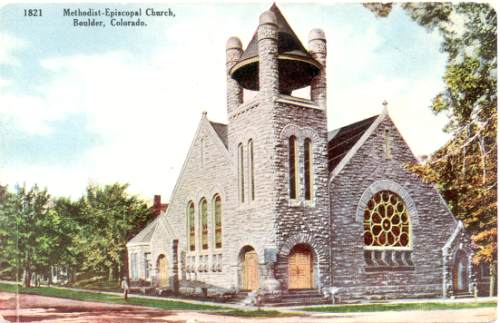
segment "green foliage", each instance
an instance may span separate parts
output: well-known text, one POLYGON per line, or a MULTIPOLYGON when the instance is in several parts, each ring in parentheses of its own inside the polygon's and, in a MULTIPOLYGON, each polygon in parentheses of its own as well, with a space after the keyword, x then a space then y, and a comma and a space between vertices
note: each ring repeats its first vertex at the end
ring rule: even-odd
POLYGON ((130 296, 127 301, 124 300, 122 295, 97 293, 89 291, 80 291, 61 288, 40 287, 38 288, 26 288, 11 284, 0 283, 0 291, 15 293, 27 294, 63 298, 84 301, 89 301, 110 303, 145 306, 173 310, 220 310, 225 308, 221 306, 216 306, 190 303, 178 301, 142 298, 130 296))
POLYGON ((490 307, 496 307, 498 303, 494 301, 492 302, 444 303, 432 302, 423 302, 391 304, 367 304, 343 305, 312 307, 303 308, 300 310, 306 311, 317 312, 340 313, 363 312, 401 311, 413 311, 417 310, 421 311, 436 310, 447 310, 466 309, 490 307))
MULTIPOLYGON (((447 201, 454 214, 463 221, 467 229, 471 234, 476 250, 474 262, 478 263, 482 261, 492 263, 496 262, 497 246, 497 66, 497 16, 495 10, 487 3, 451 3, 402 3, 401 7, 416 22, 430 31, 438 31, 442 37, 441 48, 448 56, 444 77, 444 88, 433 98, 431 108, 436 114, 446 113, 450 120, 444 130, 452 134, 452 140, 433 154, 424 165, 414 165, 409 168, 425 180, 436 184, 447 201)), ((379 16, 388 16, 393 6, 382 6, 369 3, 366 7, 379 16)))
POLYGON ((82 279, 93 279, 100 276, 104 280, 118 280, 121 275, 126 272, 126 242, 141 230, 152 217, 152 213, 145 203, 134 196, 129 196, 126 192, 128 185, 113 184, 102 187, 92 185, 87 188, 86 195, 75 201, 65 198, 51 198, 46 190, 40 190, 36 185, 28 191, 25 187, 17 187, 13 193, 2 187, 0 191, 0 246, 2 250, 0 257, 0 275, 9 278, 24 278, 25 285, 30 287, 32 274, 50 279, 50 268, 55 266, 68 269, 71 280, 82 279))

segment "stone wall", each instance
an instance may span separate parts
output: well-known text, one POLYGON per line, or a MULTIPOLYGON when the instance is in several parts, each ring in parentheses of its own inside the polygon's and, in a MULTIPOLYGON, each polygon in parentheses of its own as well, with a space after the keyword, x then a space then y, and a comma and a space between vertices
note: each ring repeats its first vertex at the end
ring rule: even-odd
MULTIPOLYGON (((311 247, 314 253, 314 287, 319 289, 330 284, 329 229, 329 205, 327 157, 327 147, 326 112, 310 102, 306 104, 297 101, 295 104, 289 103, 277 103, 274 112, 274 124, 276 135, 275 183, 276 205, 275 204, 277 245, 279 252, 278 262, 276 270, 278 279, 285 291, 288 287, 288 256, 293 246, 302 243, 311 247), (297 138, 298 179, 298 199, 289 199, 289 165, 288 138, 293 135, 297 138), (311 201, 305 201, 304 188, 304 138, 312 139, 313 150, 312 177, 313 185, 311 201)), ((280 96, 281 101, 293 101, 292 97, 280 96)))
POLYGON ((158 257, 163 254, 167 257, 168 271, 172 289, 175 281, 174 274, 177 270, 179 280, 203 281, 210 285, 229 287, 234 284, 231 263, 231 215, 231 192, 233 188, 232 163, 228 157, 227 150, 204 115, 200 123, 199 128, 196 134, 171 198, 166 214, 162 215, 159 225, 152 238, 152 259, 154 272, 156 273, 158 257), (212 200, 216 193, 222 197, 222 248, 216 249, 213 243, 213 211, 212 200), (208 208, 209 246, 208 250, 202 250, 200 240, 199 202, 202 198, 206 198, 208 208), (195 210, 196 251, 188 251, 186 212, 189 201, 194 202, 195 210), (174 268, 173 240, 178 239, 178 255, 177 268, 174 268))
POLYGON ((443 271, 442 248, 456 227, 456 221, 433 186, 425 184, 415 175, 403 169, 406 163, 416 162, 415 158, 389 117, 385 117, 378 127, 341 171, 330 182, 330 193, 332 224, 332 264, 333 286, 340 288, 339 294, 346 299, 370 299, 433 296, 442 295, 443 271), (395 183, 393 187, 400 187, 399 195, 408 197, 407 207, 412 207, 414 212, 410 212, 412 249, 409 254, 411 258, 411 265, 391 268, 373 268, 369 270, 364 258, 363 221, 357 218, 358 208, 364 209, 364 205, 360 205, 363 195, 367 188, 377 182, 384 183, 395 183), (392 159, 387 159, 384 145, 387 134, 390 138, 392 159))

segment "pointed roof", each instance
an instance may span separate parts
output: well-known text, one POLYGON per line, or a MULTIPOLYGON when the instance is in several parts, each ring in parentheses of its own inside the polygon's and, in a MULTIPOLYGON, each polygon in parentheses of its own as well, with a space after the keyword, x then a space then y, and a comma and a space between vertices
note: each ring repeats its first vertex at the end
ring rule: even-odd
MULTIPOLYGON (((282 90, 289 91, 307 86, 313 77, 318 74, 321 68, 321 64, 310 55, 288 23, 278 7, 274 2, 269 10, 275 14, 278 27, 278 55, 280 75, 281 80, 287 79, 288 85, 283 82, 279 85, 286 87, 282 90)), ((242 87, 252 90, 258 90, 258 27, 251 40, 237 63, 231 69, 229 73, 233 78, 239 82, 242 87)))
POLYGON ((331 131, 328 134, 328 168, 330 173, 338 165, 343 158, 352 148, 380 115, 376 115, 371 117, 348 125, 331 131))
MULTIPOLYGON (((269 10, 275 14, 278 26, 278 54, 285 54, 283 53, 294 55, 301 56, 310 60, 314 61, 313 57, 308 52, 302 44, 295 33, 290 26, 278 7, 274 2, 269 10)), ((240 61, 253 57, 258 56, 258 47, 257 30, 256 30, 250 42, 240 58, 240 61)))

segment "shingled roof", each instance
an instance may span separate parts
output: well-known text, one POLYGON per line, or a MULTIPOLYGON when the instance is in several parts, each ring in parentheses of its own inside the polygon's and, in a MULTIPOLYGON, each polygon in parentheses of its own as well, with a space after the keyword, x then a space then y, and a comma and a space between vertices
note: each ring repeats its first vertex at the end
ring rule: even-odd
MULTIPOLYGON (((274 3, 269 10, 275 14, 278 26, 278 31, 279 35, 278 40, 278 53, 282 54, 283 53, 300 56, 315 61, 305 48, 297 36, 288 23, 278 7, 274 3)), ((257 31, 256 31, 247 47, 241 56, 240 61, 253 57, 258 56, 258 46, 257 31)))
POLYGON ((150 223, 138 234, 127 243, 128 244, 143 244, 150 243, 154 232, 158 224, 158 220, 161 216, 158 216, 150 223))
POLYGON ((330 173, 339 164, 342 159, 351 149, 372 124, 377 119, 378 115, 362 120, 340 128, 333 130, 328 133, 328 168, 330 173))
POLYGON ((228 146, 227 125, 225 124, 209 121, 212 126, 219 137, 224 144, 227 149, 228 146))

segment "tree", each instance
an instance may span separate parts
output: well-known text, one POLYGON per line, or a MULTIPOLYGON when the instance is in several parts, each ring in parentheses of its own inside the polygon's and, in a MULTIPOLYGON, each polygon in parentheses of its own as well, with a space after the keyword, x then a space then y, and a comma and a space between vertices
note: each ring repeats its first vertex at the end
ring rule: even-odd
MULTIPOLYGON (((421 175, 424 180, 435 183, 438 187, 455 215, 462 220, 471 236, 476 250, 473 261, 477 263, 486 262, 490 264, 490 294, 492 294, 496 272, 497 244, 497 98, 497 14, 490 5, 478 3, 405 3, 400 5, 412 19, 429 30, 438 30, 443 38, 441 48, 448 56, 445 74, 443 78, 446 87, 432 99, 431 109, 437 114, 446 113, 449 117, 449 122, 444 130, 452 134, 452 138, 447 144, 431 155, 427 162, 421 165, 412 165, 409 169, 421 175)), ((383 18, 389 15, 394 5, 390 4, 371 3, 364 6, 383 18)))
POLYGON ((84 198, 81 202, 82 206, 82 217, 85 221, 76 240, 81 252, 84 256, 81 269, 86 272, 91 272, 95 275, 107 276, 109 281, 117 281, 126 271, 127 259, 126 242, 141 230, 151 218, 152 213, 145 203, 134 196, 130 196, 125 192, 129 185, 123 184, 113 184, 102 187, 90 185, 84 198))
POLYGON ((15 268, 19 278, 19 270, 23 269, 23 281, 26 288, 31 286, 33 274, 37 275, 46 272, 48 267, 47 255, 50 253, 50 249, 54 247, 53 237, 48 229, 55 224, 56 218, 54 213, 50 212, 49 205, 49 201, 50 197, 46 189, 41 190, 36 184, 28 191, 25 186, 19 186, 13 194, 7 194, 0 208, 0 215, 2 219, 2 231, 5 241, 2 247, 3 260, 11 268, 15 268))

